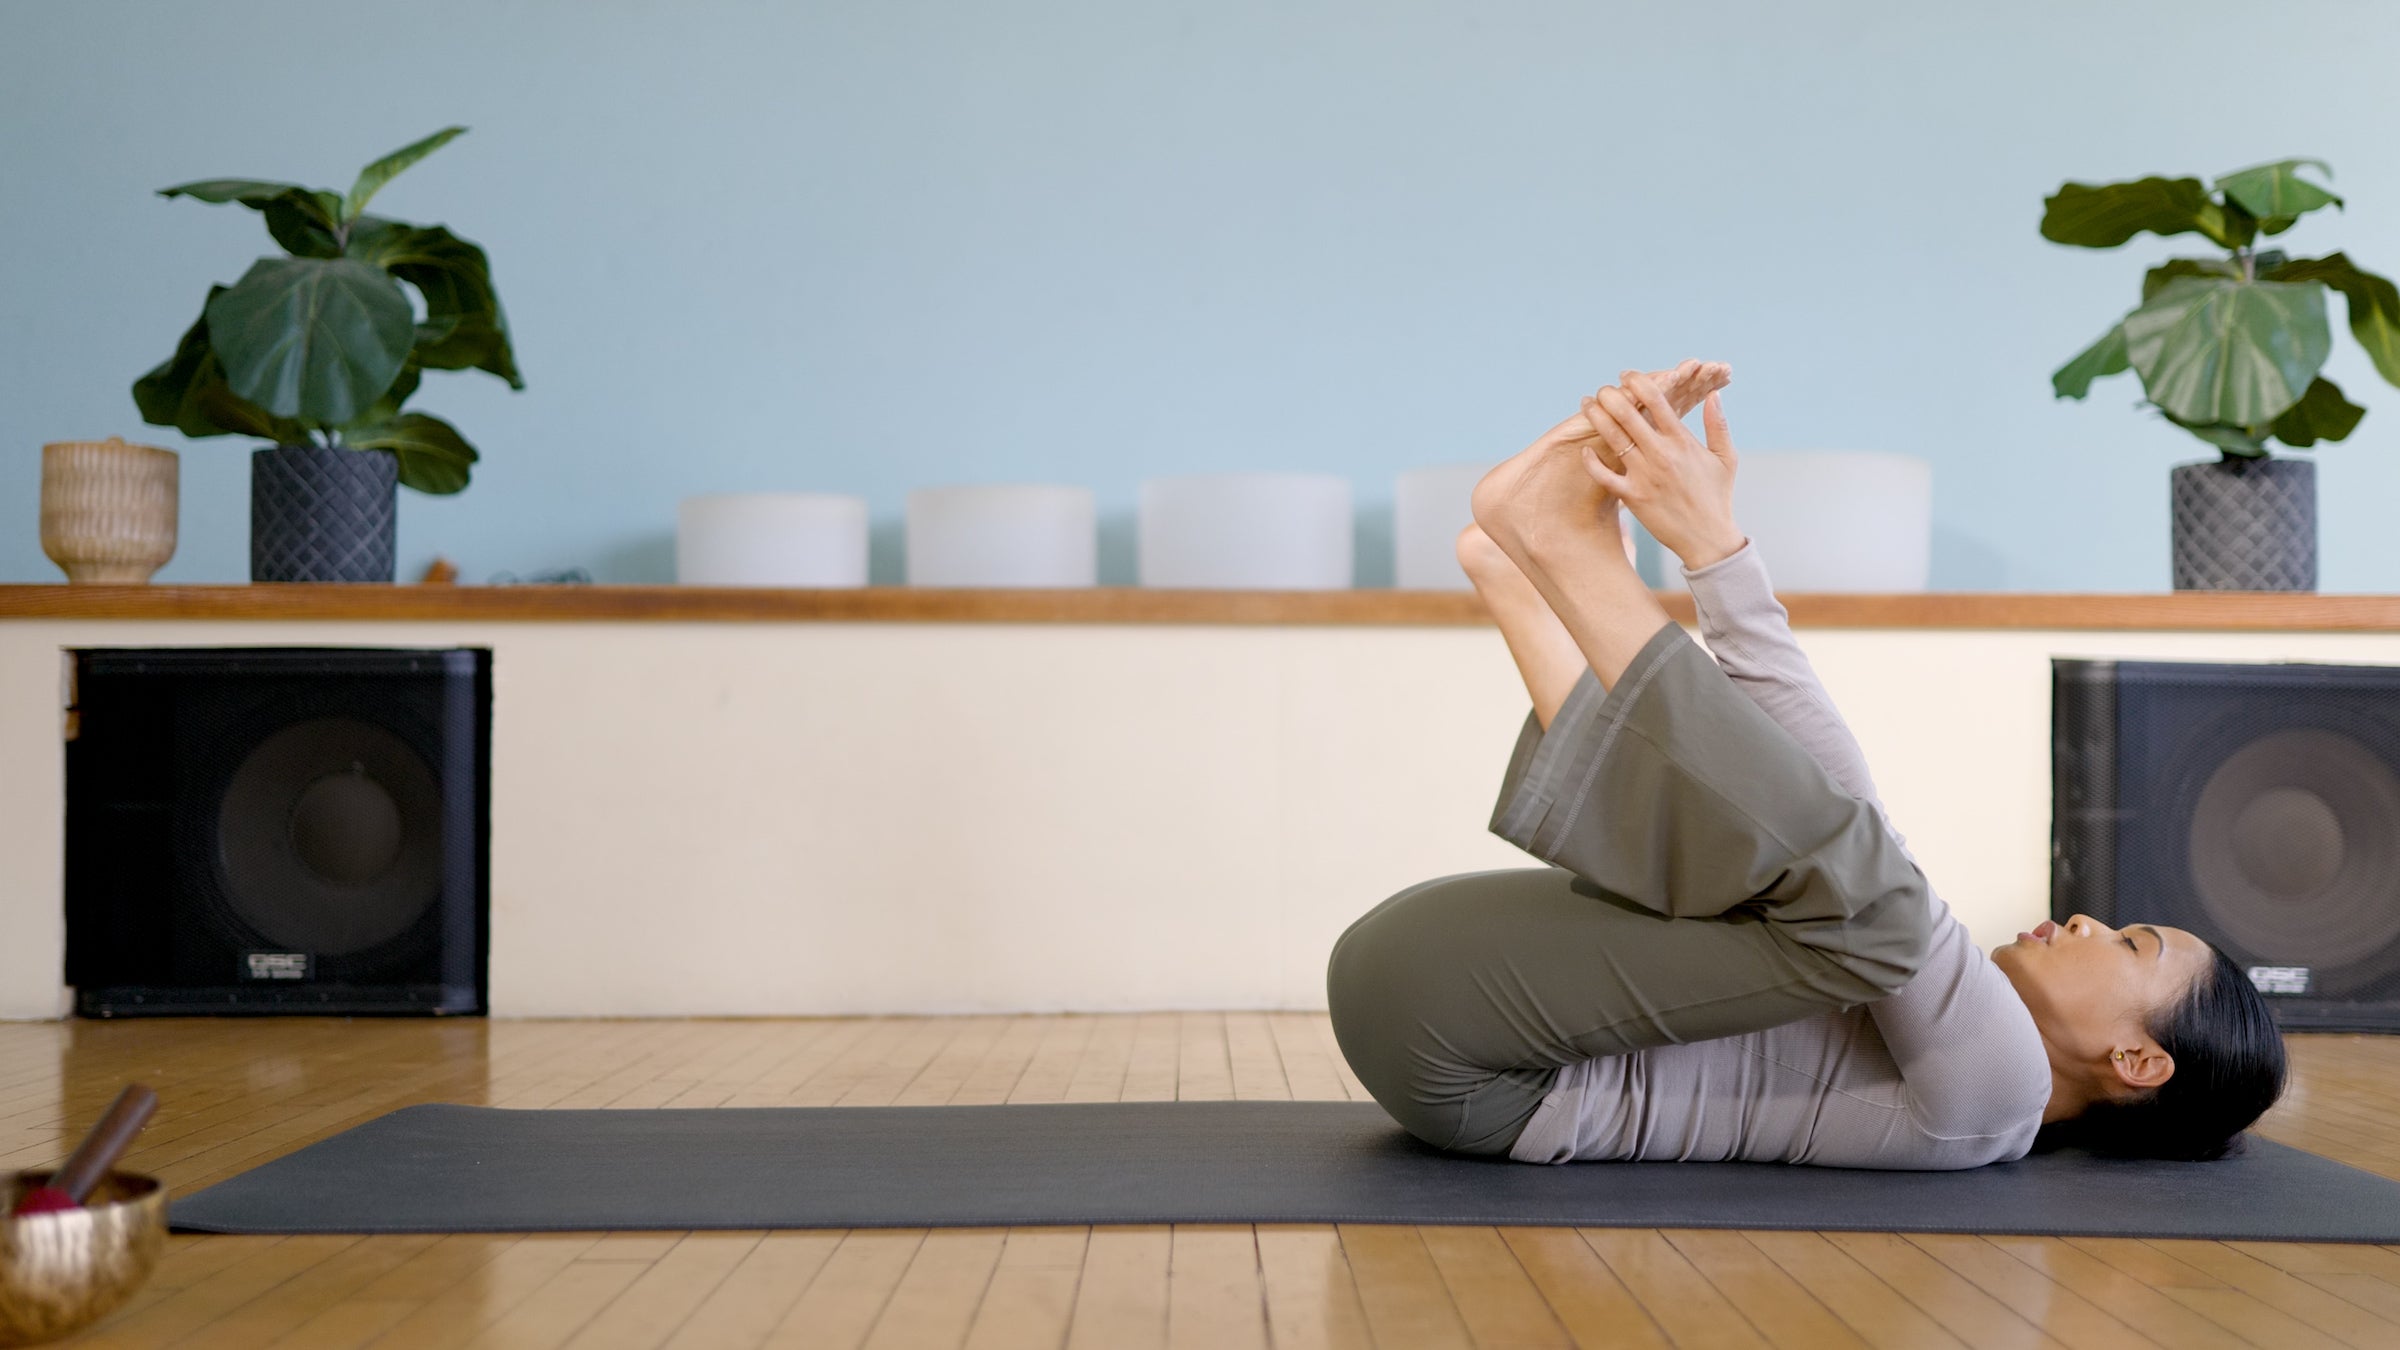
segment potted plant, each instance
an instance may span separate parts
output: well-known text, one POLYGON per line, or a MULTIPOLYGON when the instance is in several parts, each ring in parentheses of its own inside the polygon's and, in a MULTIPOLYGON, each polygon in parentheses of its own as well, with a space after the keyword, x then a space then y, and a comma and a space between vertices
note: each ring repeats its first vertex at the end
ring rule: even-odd
POLYGON ((478 453, 452 425, 426 413, 401 411, 426 369, 482 369, 522 389, 502 308, 482 249, 439 225, 419 226, 364 213, 365 205, 390 179, 467 129, 452 126, 366 165, 348 194, 243 178, 203 180, 159 190, 212 203, 238 202, 259 212, 285 255, 261 257, 233 286, 211 285, 203 310, 170 358, 133 383, 133 397, 144 420, 196 437, 236 434, 272 440, 252 456, 251 580, 392 582, 396 484, 431 494, 452 494, 464 488, 478 453), (418 320, 403 282, 420 294, 425 316, 418 320))
POLYGON ((2083 398, 2093 379, 2133 368, 2141 378, 2148 404, 2219 451, 2218 459, 2177 465, 2171 471, 2174 588, 2190 589, 2314 590, 2317 570, 2315 464, 2270 454, 2270 441, 2301 449, 2348 436, 2365 413, 2319 372, 2331 351, 2326 290, 2341 292, 2351 329, 2386 382, 2400 384, 2400 293, 2391 281, 2361 270, 2342 253, 2303 259, 2255 243, 2288 230, 2306 213, 2343 200, 2298 172, 2310 166, 2331 178, 2330 166, 2315 159, 2289 159, 2231 172, 2205 187, 2197 178, 2152 178, 2098 185, 2069 182, 2047 200, 2040 233, 2054 242, 2096 248, 2120 246, 2139 232, 2200 234, 2227 251, 2227 256, 2175 257, 2146 272, 2140 305, 2052 376, 2056 396, 2083 398))

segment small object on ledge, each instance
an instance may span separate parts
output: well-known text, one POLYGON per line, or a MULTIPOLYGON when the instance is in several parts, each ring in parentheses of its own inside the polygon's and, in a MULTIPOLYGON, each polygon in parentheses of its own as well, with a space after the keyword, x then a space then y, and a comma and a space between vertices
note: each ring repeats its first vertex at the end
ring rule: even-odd
MULTIPOLYGON (((1793 592, 1895 594, 1928 592, 1931 577, 1933 465, 1921 456, 1887 451, 1785 451, 1744 449, 1734 489, 1734 513, 1774 573, 1777 589, 1793 592)), ((1662 578, 1669 589, 1688 590, 1679 563, 1670 555, 1662 557, 1662 578)))
POLYGON ((793 588, 865 587, 869 576, 869 509, 865 497, 820 492, 760 491, 687 496, 677 503, 676 583, 682 585, 793 588))
POLYGON ((922 587, 1091 587, 1096 585, 1096 510, 1093 490, 1083 486, 1008 483, 947 485, 910 490, 906 501, 904 571, 907 585, 922 587))
POLYGON ((1400 471, 1395 482, 1393 539, 1395 587, 1406 590, 1472 590, 1472 585, 1457 557, 1458 537, 1472 520, 1471 495, 1473 487, 1500 461, 1496 459, 1417 467, 1400 471))
POLYGON ((419 579, 419 584, 438 584, 442 585, 455 584, 458 574, 458 568, 446 558, 438 556, 429 564, 419 579))
POLYGON ((43 445, 39 522, 42 551, 63 570, 71 584, 143 584, 176 553, 179 459, 175 451, 127 442, 114 436, 98 442, 61 441, 43 445))
POLYGON ((593 579, 585 569, 578 567, 529 573, 521 577, 512 572, 505 571, 493 574, 489 584, 496 585, 528 584, 533 585, 556 584, 590 585, 593 579))
POLYGON ((1354 526, 1350 480, 1334 474, 1275 471, 1185 474, 1150 478, 1140 483, 1137 507, 1136 568, 1139 586, 1185 589, 1349 590, 1354 587, 1354 526))

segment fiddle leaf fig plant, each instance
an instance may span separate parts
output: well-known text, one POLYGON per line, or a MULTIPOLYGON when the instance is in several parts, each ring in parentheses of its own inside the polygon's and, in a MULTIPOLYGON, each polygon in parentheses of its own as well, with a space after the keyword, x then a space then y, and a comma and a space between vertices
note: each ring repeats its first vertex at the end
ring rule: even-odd
POLYGON ((2040 233, 2053 242, 2095 248, 2117 247, 2145 230, 2163 236, 2196 233, 2228 251, 2226 256, 2172 258, 2146 272, 2140 304, 2052 376, 2056 397, 2085 398, 2092 380, 2132 369, 2140 376, 2149 405, 2229 458, 2267 458, 2271 440, 2296 448, 2346 438, 2366 413, 2319 373, 2332 350, 2326 292, 2342 294, 2351 331, 2385 381, 2400 386, 2400 289, 2337 252, 2318 258, 2293 258, 2282 248, 2257 248, 2258 239, 2287 232, 2307 213, 2329 206, 2345 210, 2343 199, 2300 173, 2304 167, 2333 176, 2321 159, 2288 159, 2232 172, 2205 186, 2196 178, 2152 178, 2098 185, 2069 182, 2047 200, 2040 233))
POLYGON ((233 434, 394 454, 400 483, 433 495, 464 489, 479 453, 451 425, 427 413, 401 411, 427 369, 480 369, 523 389, 502 307, 481 248, 438 225, 414 225, 365 213, 366 204, 399 173, 465 131, 454 125, 367 164, 347 194, 258 179, 210 179, 161 189, 159 194, 257 210, 286 256, 260 257, 233 286, 211 285, 201 317, 187 330, 173 355, 133 383, 133 397, 145 421, 198 437, 233 434), (420 320, 403 284, 418 292, 425 312, 420 320))

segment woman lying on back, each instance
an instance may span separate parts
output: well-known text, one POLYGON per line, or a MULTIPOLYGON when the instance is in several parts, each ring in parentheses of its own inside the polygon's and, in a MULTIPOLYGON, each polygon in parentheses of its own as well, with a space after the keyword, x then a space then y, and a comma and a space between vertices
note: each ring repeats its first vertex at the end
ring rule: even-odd
POLYGON ((1738 461, 1717 398, 1728 369, 1689 361, 1672 372, 1627 375, 1480 482, 1459 554, 1524 677, 1533 704, 1505 776, 1490 828, 1551 865, 1441 877, 1403 890, 1357 921, 1334 947, 1327 980, 1336 1039, 1363 1084, 1404 1127, 1429 1144, 1536 1163, 1588 1159, 1766 1160, 1874 1168, 1960 1169, 2022 1157, 2041 1139, 2127 1156, 2219 1157, 2283 1090, 2283 1046, 2262 998, 2226 956, 2186 930, 2142 924, 2116 931, 2084 915, 2042 924, 1986 957, 1933 890, 1884 814, 1862 754, 1792 635, 1755 547, 1733 522, 1731 488, 1738 461), (1707 651, 1670 619, 1621 551, 1618 511, 1629 510, 1683 563, 1707 651), (1705 400, 1705 444, 1679 420, 1705 400))

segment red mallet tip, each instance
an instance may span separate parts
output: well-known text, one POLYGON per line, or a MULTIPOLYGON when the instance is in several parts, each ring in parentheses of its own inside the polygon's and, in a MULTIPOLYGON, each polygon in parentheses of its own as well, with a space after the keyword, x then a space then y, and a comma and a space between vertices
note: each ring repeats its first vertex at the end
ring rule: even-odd
POLYGON ((49 1186, 37 1186, 26 1191, 16 1207, 14 1214, 21 1215, 79 1209, 81 1205, 64 1192, 49 1186))

